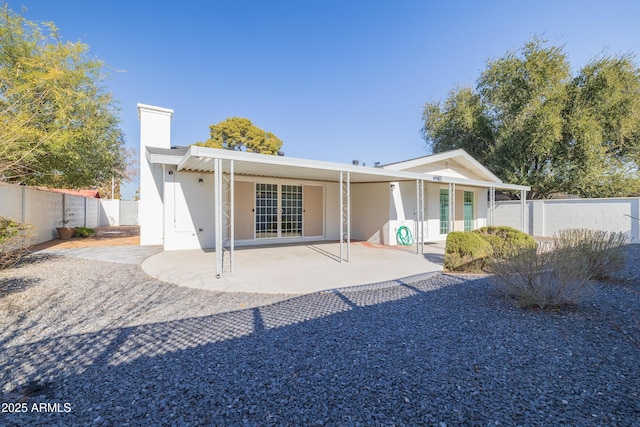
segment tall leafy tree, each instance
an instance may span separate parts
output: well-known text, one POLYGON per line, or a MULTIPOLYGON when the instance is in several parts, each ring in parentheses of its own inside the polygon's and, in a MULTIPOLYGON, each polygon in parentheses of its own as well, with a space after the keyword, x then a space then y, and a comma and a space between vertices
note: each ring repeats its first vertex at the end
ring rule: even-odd
POLYGON ((119 127, 118 109, 112 97, 103 86, 103 63, 89 58, 88 47, 80 42, 62 42, 54 23, 35 23, 13 12, 5 3, 0 10, 0 176, 9 181, 56 187, 94 187, 111 180, 112 176, 119 180, 124 176, 127 165, 127 155, 124 145, 124 136, 119 127))
POLYGON ((233 150, 276 155, 284 143, 272 133, 263 130, 254 125, 250 120, 245 118, 231 117, 217 124, 210 126, 210 138, 203 143, 197 143, 197 145, 215 148, 221 148, 233 150))
POLYGON ((463 148, 486 165, 503 180, 532 186, 531 198, 545 198, 557 193, 569 193, 587 197, 603 197, 633 194, 640 191, 640 179, 638 172, 640 145, 640 73, 630 55, 603 56, 590 62, 573 76, 567 57, 562 47, 548 46, 545 41, 534 38, 517 51, 489 61, 477 81, 476 88, 460 88, 451 92, 444 102, 430 102, 425 105, 423 135, 434 152, 463 148))

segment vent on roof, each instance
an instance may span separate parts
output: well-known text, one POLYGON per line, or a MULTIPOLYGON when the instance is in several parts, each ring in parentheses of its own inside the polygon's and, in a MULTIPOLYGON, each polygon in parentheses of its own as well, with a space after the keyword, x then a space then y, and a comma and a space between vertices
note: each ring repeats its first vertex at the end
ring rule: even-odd
POLYGON ((375 168, 381 168, 381 166, 380 162, 375 162, 374 165, 375 168))
POLYGON ((359 160, 352 160, 352 164, 356 166, 360 165, 359 164, 359 160))
POLYGON ((285 155, 284 151, 277 151, 277 156, 283 156, 285 155))

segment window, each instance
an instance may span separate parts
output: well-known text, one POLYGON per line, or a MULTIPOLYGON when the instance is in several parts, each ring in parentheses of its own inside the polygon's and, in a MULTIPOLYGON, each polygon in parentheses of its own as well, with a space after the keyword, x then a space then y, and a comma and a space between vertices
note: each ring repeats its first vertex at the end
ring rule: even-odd
POLYGON ((448 234, 449 230, 449 192, 445 189, 440 189, 440 226, 439 228, 440 234, 448 234))

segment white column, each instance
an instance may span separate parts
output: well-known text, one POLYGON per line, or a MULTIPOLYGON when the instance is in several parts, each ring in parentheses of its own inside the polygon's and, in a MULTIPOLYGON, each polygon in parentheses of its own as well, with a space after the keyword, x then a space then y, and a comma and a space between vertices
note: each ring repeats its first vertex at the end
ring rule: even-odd
POLYGON ((235 203, 234 186, 234 161, 230 159, 230 219, 229 217, 230 223, 230 275, 233 275, 234 249, 235 243, 235 236, 234 207, 235 203))
POLYGON ((340 252, 340 263, 344 262, 343 261, 343 242, 344 222, 343 199, 343 173, 344 172, 340 171, 339 178, 339 204, 340 216, 339 220, 340 224, 339 226, 340 252))
POLYGON ((138 222, 140 226, 140 245, 160 245, 164 243, 164 232, 162 216, 157 213, 163 211, 163 187, 162 164, 151 165, 147 159, 146 152, 147 147, 171 148, 170 135, 171 121, 173 110, 148 105, 138 104, 138 112, 140 124, 140 200, 138 206, 138 222))
POLYGON ((216 278, 221 278, 223 273, 223 244, 222 246, 223 239, 222 214, 223 216, 222 207, 222 166, 221 168, 222 161, 218 158, 213 158, 214 166, 214 214, 215 244, 216 268, 215 270, 216 278))
POLYGON ((494 226, 495 224, 495 187, 490 187, 489 190, 489 221, 488 225, 490 226, 494 226))
POLYGON ((455 183, 449 183, 448 195, 449 201, 449 232, 454 231, 455 221, 455 183))
POLYGON ((346 220, 347 234, 347 262, 350 262, 350 241, 351 233, 350 235, 351 228, 350 213, 350 172, 347 172, 346 179, 346 196, 347 212, 346 216, 347 216, 346 220))

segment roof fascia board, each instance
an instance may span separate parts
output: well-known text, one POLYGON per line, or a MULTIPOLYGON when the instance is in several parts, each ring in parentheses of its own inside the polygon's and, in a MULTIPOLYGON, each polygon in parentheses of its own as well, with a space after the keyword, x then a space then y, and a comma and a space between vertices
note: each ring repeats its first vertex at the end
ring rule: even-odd
POLYGON ((313 160, 306 159, 275 156, 253 153, 239 152, 195 146, 191 146, 178 165, 178 170, 181 170, 190 157, 220 158, 224 160, 233 160, 281 166, 301 167, 305 168, 320 169, 337 172, 348 172, 402 179, 405 180, 430 179, 431 175, 418 174, 410 172, 387 170, 380 168, 374 168, 313 160))
POLYGON ((448 151, 405 161, 390 164, 384 166, 385 168, 389 166, 396 167, 400 165, 404 168, 410 168, 439 162, 451 159, 451 160, 455 160, 456 157, 462 157, 469 162, 496 183, 502 183, 502 180, 492 173, 492 172, 479 162, 463 149, 457 149, 448 151))
POLYGON ((145 151, 145 155, 148 161, 153 164, 163 164, 178 165, 181 160, 182 156, 156 153, 150 153, 147 146, 147 148, 145 151))

